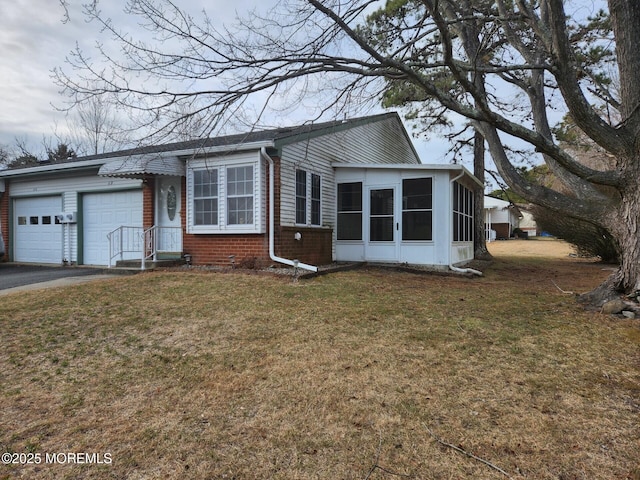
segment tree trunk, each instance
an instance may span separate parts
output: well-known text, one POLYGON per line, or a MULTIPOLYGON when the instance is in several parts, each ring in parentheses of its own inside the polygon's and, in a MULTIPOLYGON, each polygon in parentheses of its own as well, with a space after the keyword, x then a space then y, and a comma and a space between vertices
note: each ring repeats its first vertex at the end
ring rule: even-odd
POLYGON ((628 174, 625 184, 620 190, 621 199, 617 207, 603 222, 605 226, 616 242, 619 251, 620 263, 619 267, 615 273, 593 291, 582 296, 580 301, 598 306, 621 294, 631 295, 640 291, 640 162, 635 159, 620 163, 626 163, 625 170, 628 174))
MULTIPOLYGON (((486 245, 485 221, 484 206, 484 189, 475 190, 474 197, 474 258, 482 260, 489 260, 493 258, 489 252, 486 245)), ((480 132, 476 131, 474 135, 474 174, 484 185, 485 181, 485 164, 484 160, 485 154, 484 139, 480 132)))

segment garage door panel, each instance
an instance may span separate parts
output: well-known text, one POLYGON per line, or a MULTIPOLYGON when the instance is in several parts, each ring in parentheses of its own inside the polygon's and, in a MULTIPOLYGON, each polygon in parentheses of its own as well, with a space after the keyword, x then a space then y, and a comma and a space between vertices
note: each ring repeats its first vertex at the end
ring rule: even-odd
POLYGON ((55 217, 62 209, 62 200, 60 196, 49 196, 45 197, 21 198, 14 200, 14 239, 15 243, 14 252, 14 261, 30 263, 51 263, 58 264, 62 262, 63 254, 63 232, 62 225, 56 223, 55 217))
MULTIPOLYGON (((129 191, 84 194, 83 199, 83 263, 90 265, 109 265, 109 246, 107 235, 121 226, 131 226, 142 227, 142 205, 143 199, 141 190, 133 190, 129 191)), ((124 255, 125 259, 140 257, 135 252, 124 255)))

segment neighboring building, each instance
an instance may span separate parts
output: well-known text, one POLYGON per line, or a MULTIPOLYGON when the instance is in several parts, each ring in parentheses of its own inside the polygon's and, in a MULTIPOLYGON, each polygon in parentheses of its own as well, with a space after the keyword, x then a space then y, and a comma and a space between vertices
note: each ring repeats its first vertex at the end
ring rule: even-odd
POLYGON ((539 235, 537 224, 532 214, 525 210, 526 206, 520 206, 519 208, 522 216, 519 222, 519 228, 527 234, 528 238, 534 237, 539 235))
POLYGON ((492 197, 484 196, 485 225, 486 237, 487 241, 492 241, 498 239, 507 239, 511 237, 514 229, 519 227, 520 222, 522 215, 520 211, 516 206, 509 202, 492 197))
POLYGON ((445 266, 473 259, 473 190, 483 186, 466 169, 457 165, 422 165, 397 114, 382 115, 149 147, 80 158, 69 162, 0 171, 0 180, 6 187, 0 205, 0 219, 10 261, 59 264, 111 265, 123 259, 164 258, 187 256, 193 264, 259 266, 279 262, 292 265, 295 258, 303 269, 336 261, 366 261, 399 262, 445 266))

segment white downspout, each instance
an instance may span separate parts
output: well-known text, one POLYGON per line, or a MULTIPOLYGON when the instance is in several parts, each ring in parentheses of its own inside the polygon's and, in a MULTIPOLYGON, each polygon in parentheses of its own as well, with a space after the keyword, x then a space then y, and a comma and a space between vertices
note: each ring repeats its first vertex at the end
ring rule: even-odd
MULTIPOLYGON (((468 273, 479 276, 483 276, 483 273, 477 270, 470 268, 461 268, 457 267, 452 264, 453 240, 453 221, 450 224, 450 236, 449 247, 450 251, 449 256, 449 269, 455 272, 460 273, 468 273)), ((453 220, 453 202, 452 198, 453 188, 453 183, 464 176, 464 169, 458 176, 450 180, 449 199, 451 215, 453 220)), ((475 216, 474 219, 475 222, 475 216)))
POLYGON ((268 162, 269 166, 269 252, 270 258, 274 261, 298 268, 300 268, 314 272, 319 271, 316 266, 306 264, 297 260, 286 259, 275 255, 274 237, 275 233, 275 192, 274 188, 275 184, 274 175, 274 163, 272 158, 266 153, 266 147, 261 147, 260 152, 261 157, 268 162))

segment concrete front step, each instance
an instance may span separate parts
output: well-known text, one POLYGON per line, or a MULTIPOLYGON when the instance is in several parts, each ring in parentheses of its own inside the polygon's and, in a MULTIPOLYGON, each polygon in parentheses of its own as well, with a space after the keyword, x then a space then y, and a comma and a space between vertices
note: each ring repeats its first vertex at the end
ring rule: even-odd
MULTIPOLYGON (((151 270, 157 268, 166 267, 170 267, 182 265, 186 263, 183 259, 164 259, 162 260, 157 260, 155 261, 149 260, 145 262, 145 270, 151 270)), ((141 260, 121 260, 117 261, 115 267, 123 269, 141 269, 141 260)))

